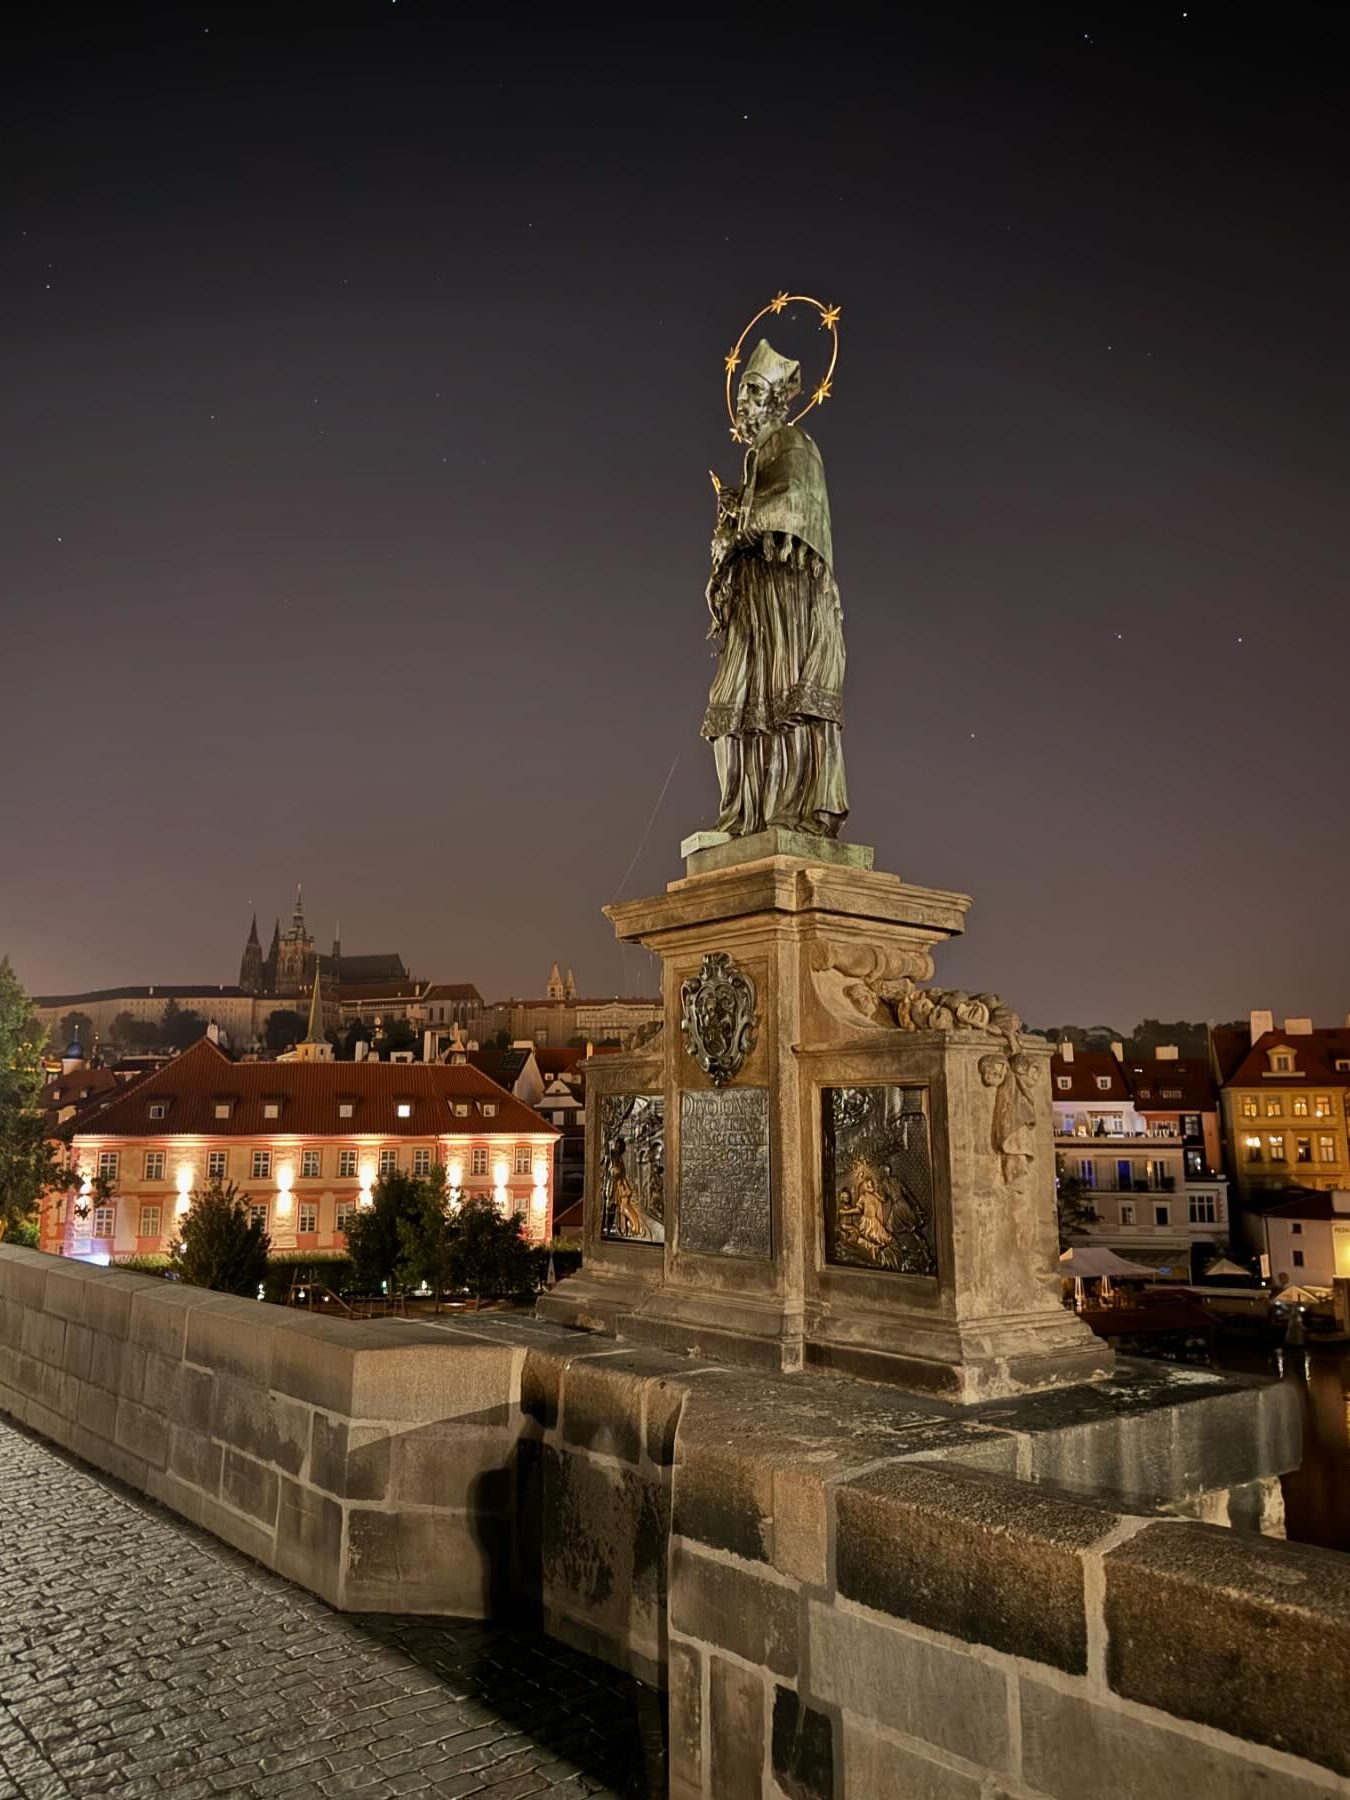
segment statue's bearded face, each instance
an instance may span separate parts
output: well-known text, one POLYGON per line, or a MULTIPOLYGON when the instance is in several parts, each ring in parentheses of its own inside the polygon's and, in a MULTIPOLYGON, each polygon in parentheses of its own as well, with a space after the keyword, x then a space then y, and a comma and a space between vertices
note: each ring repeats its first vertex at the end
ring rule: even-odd
POLYGON ((753 444, 781 422, 786 415, 786 401, 764 376, 751 372, 742 379, 737 393, 736 412, 737 431, 743 441, 753 444))

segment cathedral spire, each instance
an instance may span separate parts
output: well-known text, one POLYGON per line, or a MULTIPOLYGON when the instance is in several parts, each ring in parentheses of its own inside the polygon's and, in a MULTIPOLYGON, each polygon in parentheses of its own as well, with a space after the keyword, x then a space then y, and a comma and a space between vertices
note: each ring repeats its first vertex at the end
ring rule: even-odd
POLYGON ((322 1014, 321 973, 316 959, 311 990, 308 1026, 304 1042, 308 1044, 326 1043, 322 1023, 322 1014))
POLYGON ((293 918, 293 926, 303 930, 304 925, 302 899, 302 885, 298 883, 293 918))

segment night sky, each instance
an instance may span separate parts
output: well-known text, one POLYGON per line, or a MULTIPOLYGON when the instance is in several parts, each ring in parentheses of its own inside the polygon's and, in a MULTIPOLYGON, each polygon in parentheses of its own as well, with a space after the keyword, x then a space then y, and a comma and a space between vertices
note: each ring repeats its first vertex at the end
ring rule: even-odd
POLYGON ((253 906, 266 934, 303 879, 311 926, 355 952, 398 948, 417 975, 476 982, 487 998, 538 991, 555 957, 593 994, 652 989, 648 958, 617 949, 599 906, 677 876, 679 839, 716 813, 711 755, 697 734, 713 664, 704 637, 711 466, 738 475, 722 405, 722 357, 748 317, 782 287, 842 306, 834 397, 811 421, 829 477, 849 654, 845 743, 853 812, 845 833, 906 879, 975 895, 968 936, 939 960, 940 980, 999 988, 1034 1021, 1233 1016, 1257 1005, 1337 1023, 1348 1006, 1344 774, 1350 502, 1346 101, 1327 31, 1341 9, 906 7, 880 34, 847 9, 585 16, 424 0, 257 9, 231 3, 75 11, 47 4, 10 14, 0 98, 0 273, 1 945, 34 992, 151 981, 232 980, 253 906))

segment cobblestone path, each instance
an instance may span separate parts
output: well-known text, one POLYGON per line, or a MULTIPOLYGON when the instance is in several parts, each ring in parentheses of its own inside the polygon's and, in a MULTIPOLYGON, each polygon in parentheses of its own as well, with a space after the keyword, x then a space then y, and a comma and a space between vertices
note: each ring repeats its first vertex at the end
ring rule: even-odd
POLYGON ((468 1622, 339 1614, 186 1524, 82 1467, 0 1419, 0 1800, 82 1800, 91 1795, 255 1796, 307 1800, 343 1795, 484 1796, 484 1800, 663 1795, 654 1701, 626 1678, 547 1639, 468 1622), (643 1726, 650 1773, 643 1775, 643 1726))

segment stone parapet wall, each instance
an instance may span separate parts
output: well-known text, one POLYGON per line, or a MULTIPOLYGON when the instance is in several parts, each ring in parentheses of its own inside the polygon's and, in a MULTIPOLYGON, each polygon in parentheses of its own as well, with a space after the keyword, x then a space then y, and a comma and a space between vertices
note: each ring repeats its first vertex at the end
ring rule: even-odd
MULTIPOLYGON (((1258 1800, 1314 1800, 1350 1795, 1350 1560, 1332 1554, 1162 1515, 1141 1500, 1093 1501, 1080 1491, 1090 1467, 1125 1468, 1085 1453, 1093 1421, 1072 1408, 1056 1438, 1030 1415, 946 1419, 889 1391, 817 1377, 764 1376, 597 1341, 536 1320, 502 1317, 419 1323, 328 1320, 0 1246, 0 1409, 342 1608, 523 1618, 670 1689, 671 1795, 874 1800, 1141 1800, 1180 1792, 1258 1800)), ((1175 1436, 1202 1439, 1206 1414, 1170 1404, 1175 1436)), ((1219 1433, 1239 1428, 1236 1400, 1215 1398, 1219 1433)), ((1279 1424, 1266 1397, 1246 1417, 1279 1424)))

